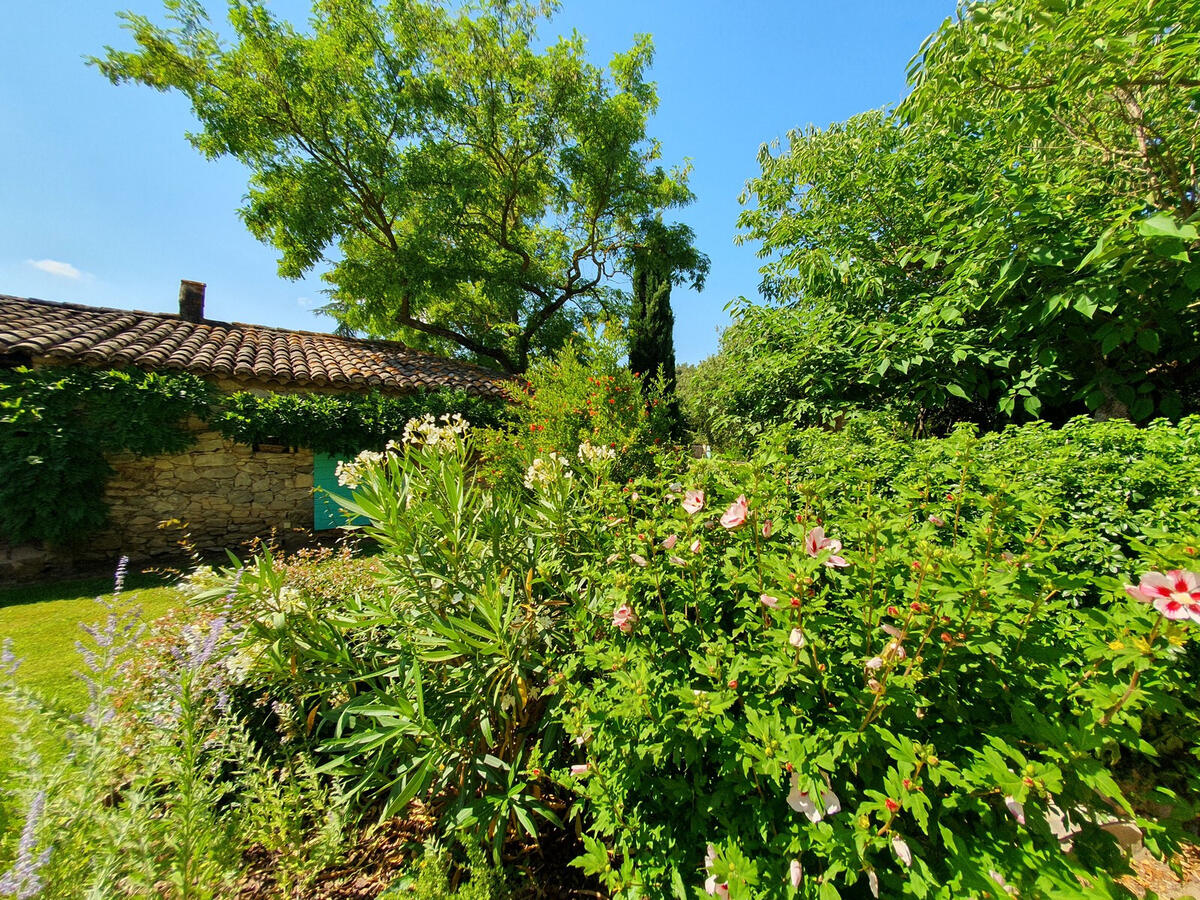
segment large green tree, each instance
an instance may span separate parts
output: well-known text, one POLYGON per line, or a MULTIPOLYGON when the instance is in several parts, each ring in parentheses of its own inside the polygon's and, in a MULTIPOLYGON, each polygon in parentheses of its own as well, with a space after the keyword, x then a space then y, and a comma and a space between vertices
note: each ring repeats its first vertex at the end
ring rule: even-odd
MULTIPOLYGON (((827 129, 792 132, 784 149, 763 147, 761 176, 749 184, 742 239, 761 242, 765 295, 792 310, 781 317, 800 320, 791 347, 794 398, 805 388, 803 408, 825 419, 847 405, 899 406, 914 416, 992 420, 1042 415, 1057 418, 1090 409, 1102 415, 1172 415, 1196 406, 1200 373, 1200 266, 1196 208, 1200 94, 1200 6, 1180 0, 991 0, 965 4, 923 47, 910 72, 914 91, 896 114, 872 112, 827 129), (850 361, 834 378, 823 363, 834 357, 850 361)), ((731 335, 731 348, 761 356, 778 328, 760 325, 731 335)))
POLYGON ((228 0, 233 42, 222 44, 197 0, 165 0, 168 22, 161 26, 138 14, 123 14, 137 47, 130 51, 110 49, 95 63, 113 83, 136 82, 186 95, 201 126, 190 142, 208 157, 234 157, 252 172, 243 217, 252 234, 278 248, 280 274, 295 278, 327 263, 332 302, 327 306, 343 327, 468 356, 513 373, 525 370, 531 354, 557 347, 583 316, 597 313, 610 297, 608 284, 646 218, 691 201, 685 170, 662 168, 658 143, 647 136, 647 121, 657 107, 656 87, 644 77, 653 49, 645 35, 604 70, 588 62, 578 33, 539 48, 535 29, 556 4, 487 0, 450 9, 434 0, 317 0, 307 30, 298 30, 271 15, 262 0, 228 0))

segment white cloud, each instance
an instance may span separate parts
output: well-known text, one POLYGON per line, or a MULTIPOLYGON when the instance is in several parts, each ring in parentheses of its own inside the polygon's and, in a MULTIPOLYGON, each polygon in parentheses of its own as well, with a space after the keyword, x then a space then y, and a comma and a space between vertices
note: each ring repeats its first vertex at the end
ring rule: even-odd
POLYGON ((50 259, 41 260, 27 260, 28 264, 42 271, 50 274, 75 280, 81 280, 85 274, 69 263, 50 259))
POLYGON ((308 308, 312 305, 312 301, 306 297, 297 298, 297 305, 304 308, 308 308))

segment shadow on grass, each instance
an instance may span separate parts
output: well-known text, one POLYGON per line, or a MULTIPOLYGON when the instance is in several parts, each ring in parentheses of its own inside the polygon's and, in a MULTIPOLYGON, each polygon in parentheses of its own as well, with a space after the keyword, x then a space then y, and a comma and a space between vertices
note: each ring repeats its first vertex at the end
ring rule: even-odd
MULTIPOLYGON (((83 597, 91 597, 112 593, 114 585, 113 576, 95 576, 86 578, 48 582, 5 588, 0 588, 0 609, 25 604, 77 599, 83 597)), ((134 590, 169 586, 177 579, 156 573, 131 573, 125 579, 125 590, 134 590)))

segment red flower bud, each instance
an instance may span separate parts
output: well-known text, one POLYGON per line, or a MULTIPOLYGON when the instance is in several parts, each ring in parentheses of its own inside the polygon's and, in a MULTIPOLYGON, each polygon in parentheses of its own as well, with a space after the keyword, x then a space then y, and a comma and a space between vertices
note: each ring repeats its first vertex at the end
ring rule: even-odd
POLYGON ((885 799, 885 805, 889 812, 894 813, 900 809, 900 804, 890 797, 885 799))
POLYGON ((729 681, 728 685, 730 689, 736 689, 738 686, 738 681, 735 679, 729 681))

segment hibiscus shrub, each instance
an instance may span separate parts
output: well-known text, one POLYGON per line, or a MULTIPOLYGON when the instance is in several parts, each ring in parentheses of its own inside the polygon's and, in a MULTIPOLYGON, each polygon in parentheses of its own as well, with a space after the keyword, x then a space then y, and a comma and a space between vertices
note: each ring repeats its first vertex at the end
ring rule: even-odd
POLYGON ((720 895, 733 898, 897 896, 1114 897, 1125 860, 1109 827, 1116 818, 1134 820, 1155 853, 1172 850, 1188 802, 1166 783, 1147 789, 1160 818, 1145 818, 1122 787, 1131 758, 1197 777, 1193 674, 1200 659, 1200 585, 1194 571, 1197 534, 1158 531, 1150 544, 1130 539, 1124 578, 1096 569, 1073 551, 1086 536, 1053 496, 990 466, 975 467, 978 439, 961 432, 942 442, 937 463, 913 468, 894 458, 883 481, 874 457, 821 468, 764 449, 750 465, 700 461, 673 478, 645 479, 623 488, 598 482, 584 500, 604 529, 604 550, 584 565, 585 596, 575 613, 575 645, 552 680, 560 714, 577 747, 574 765, 560 776, 580 792, 588 853, 577 862, 621 897, 720 895), (1168 760, 1143 735, 1147 714, 1168 718, 1178 739, 1168 760))

